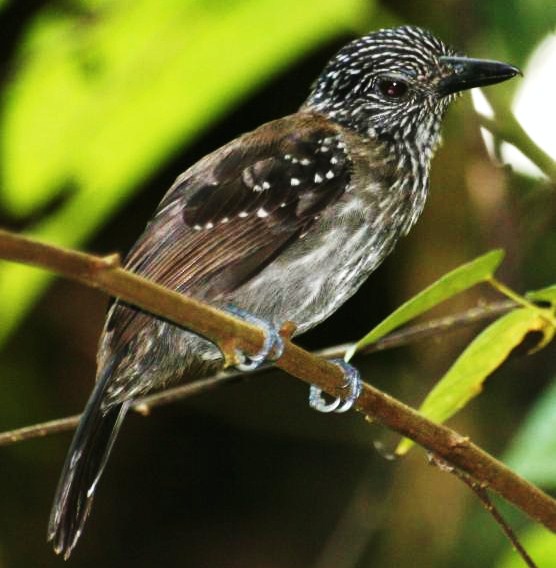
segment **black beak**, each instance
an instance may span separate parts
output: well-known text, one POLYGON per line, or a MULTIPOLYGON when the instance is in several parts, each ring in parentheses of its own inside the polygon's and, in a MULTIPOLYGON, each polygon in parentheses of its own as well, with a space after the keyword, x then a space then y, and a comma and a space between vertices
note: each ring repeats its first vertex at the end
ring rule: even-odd
POLYGON ((440 58, 440 63, 448 67, 452 71, 440 81, 437 88, 440 96, 444 96, 472 88, 485 86, 502 82, 522 73, 517 67, 501 62, 490 60, 475 59, 464 57, 451 57, 445 56, 440 58))

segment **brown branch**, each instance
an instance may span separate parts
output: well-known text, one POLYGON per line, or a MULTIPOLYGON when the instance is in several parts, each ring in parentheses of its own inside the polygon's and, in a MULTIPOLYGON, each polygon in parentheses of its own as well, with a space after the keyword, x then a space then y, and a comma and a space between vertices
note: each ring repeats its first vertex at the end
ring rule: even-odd
POLYGON ((81 414, 45 422, 9 431, 4 432, 0 434, 0 447, 14 444, 20 442, 43 437, 53 434, 61 433, 73 430, 78 426, 81 414))
POLYGON ((429 453, 429 462, 441 470, 452 474, 465 484, 477 497, 487 512, 499 526, 514 548, 526 565, 530 568, 537 568, 537 566, 523 546, 519 541, 513 529, 504 518, 492 501, 486 488, 475 480, 465 473, 447 463, 443 460, 434 455, 429 453))
MULTIPOLYGON (((436 335, 458 330, 484 320, 488 320, 507 312, 516 306, 515 302, 506 300, 470 309, 464 312, 414 325, 392 333, 385 337, 357 352, 357 356, 365 355, 380 351, 402 346, 436 335)), ((216 387, 249 377, 270 370, 271 366, 264 366, 248 374, 237 371, 222 372, 212 377, 195 382, 175 387, 144 397, 134 405, 134 409, 142 414, 148 414, 152 408, 166 404, 211 390, 216 387)), ((313 352, 314 355, 328 359, 337 358, 342 358, 353 345, 349 343, 326 348, 313 352)), ((2 434, 0 434, 0 447, 2 444, 2 434)))
MULTIPOLYGON (((101 258, 48 245, 0 230, 0 258, 34 265, 97 288, 206 337, 220 346, 228 363, 233 359, 233 346, 247 353, 255 353, 263 345, 263 330, 191 298, 169 290, 122 269, 115 257, 101 258)), ((408 437, 454 466, 466 472, 479 482, 495 491, 536 520, 556 533, 556 501, 462 436, 445 426, 435 424, 410 407, 366 383, 356 405, 357 410, 404 436, 408 437)), ((276 362, 277 366, 305 382, 316 385, 332 396, 341 396, 344 377, 339 367, 300 348, 286 338, 283 356, 276 362)))
POLYGON ((474 480, 464 475, 457 476, 471 489, 483 505, 486 510, 493 518, 499 526, 525 564, 530 568, 538 568, 536 564, 518 539, 513 529, 504 518, 498 509, 493 503, 486 489, 474 480))
MULTIPOLYGON (((500 301, 442 318, 430 320, 422 324, 417 324, 392 333, 369 345, 357 353, 358 356, 402 346, 426 338, 455 331, 482 321, 491 319, 508 311, 517 305, 511 301, 500 301)), ((211 377, 170 388, 141 398, 133 405, 133 409, 144 416, 149 415, 153 408, 169 404, 195 396, 225 385, 271 370, 272 366, 264 366, 249 373, 234 371, 221 372, 211 377)), ((74 430, 82 415, 74 415, 0 433, 0 447, 50 435, 74 430)), ((342 358, 351 346, 349 343, 326 348, 312 352, 317 356, 327 358, 342 358)))

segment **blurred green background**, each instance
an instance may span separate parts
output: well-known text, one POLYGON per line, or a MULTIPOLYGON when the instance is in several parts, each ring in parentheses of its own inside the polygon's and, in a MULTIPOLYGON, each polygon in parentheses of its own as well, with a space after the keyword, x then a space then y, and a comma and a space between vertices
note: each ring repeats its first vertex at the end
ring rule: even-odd
MULTIPOLYGON (((408 23, 421 25, 472 56, 506 60, 523 67, 539 43, 556 30, 556 4, 550 0, 376 0, 5 0, 0 3, 0 226, 102 254, 129 249, 172 180, 195 160, 239 134, 298 108, 327 59, 347 40, 379 27, 408 23)), ((521 565, 492 521, 459 481, 428 466, 420 449, 399 462, 388 462, 372 448, 376 440, 393 447, 394 437, 356 416, 323 416, 308 410, 306 386, 276 371, 157 411, 145 419, 133 415, 126 423, 102 483, 85 533, 70 562, 70 566, 307 567, 511 567, 521 565)), ((320 328, 299 341, 311 349, 357 339, 404 300, 455 266, 495 246, 508 252, 500 277, 520 291, 556 283, 556 209, 554 185, 503 169, 488 159, 468 95, 450 110, 444 130, 444 144, 434 162, 430 201, 417 227, 352 300, 320 328)), ((96 346, 108 298, 71 282, 49 281, 45 273, 0 261, 0 431, 80 412, 92 387, 96 346)), ((488 382, 484 393, 450 423, 549 491, 556 489, 556 350, 553 346, 531 357, 514 357, 488 382)), ((61 565, 44 541, 52 496, 70 437, 65 434, 0 449, 0 568, 61 565)), ((366 379, 412 404, 417 404, 473 335, 465 330, 356 361, 366 379)), ((542 566, 556 565, 555 541, 508 507, 503 508, 542 566)), ((436 316, 461 310, 494 297, 482 287, 434 311, 436 316)), ((490 90, 502 104, 510 104, 520 81, 513 81, 490 90)), ((547 109, 547 124, 554 126, 554 109, 547 109)))

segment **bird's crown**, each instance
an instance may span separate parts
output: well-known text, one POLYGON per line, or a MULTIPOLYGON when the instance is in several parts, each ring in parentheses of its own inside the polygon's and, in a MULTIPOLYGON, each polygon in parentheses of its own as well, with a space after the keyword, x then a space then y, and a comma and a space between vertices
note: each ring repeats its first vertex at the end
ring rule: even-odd
POLYGON ((426 30, 413 26, 405 26, 380 30, 353 41, 340 50, 331 60, 315 83, 306 106, 323 113, 329 117, 364 134, 384 136, 411 135, 413 125, 416 129, 425 117, 434 126, 440 119, 452 96, 445 96, 438 88, 447 70, 441 58, 454 56, 455 52, 426 30))

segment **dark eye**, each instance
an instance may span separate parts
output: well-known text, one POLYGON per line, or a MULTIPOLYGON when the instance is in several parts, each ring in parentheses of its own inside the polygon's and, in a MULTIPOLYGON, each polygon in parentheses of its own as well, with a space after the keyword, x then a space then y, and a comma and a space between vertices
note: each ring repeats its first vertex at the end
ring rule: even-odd
POLYGON ((385 96, 393 99, 402 97, 407 93, 408 89, 408 85, 404 82, 400 80, 388 79, 380 79, 377 85, 380 92, 385 96))

